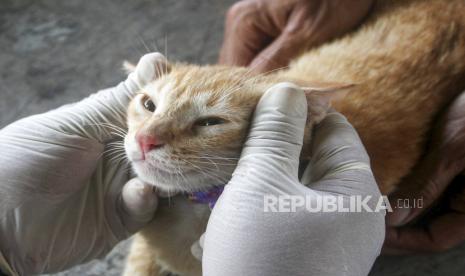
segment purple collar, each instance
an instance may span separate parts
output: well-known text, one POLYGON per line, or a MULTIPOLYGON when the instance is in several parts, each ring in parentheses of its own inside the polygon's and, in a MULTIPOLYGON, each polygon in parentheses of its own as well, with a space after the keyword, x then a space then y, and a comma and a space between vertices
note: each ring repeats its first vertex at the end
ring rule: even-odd
POLYGON ((195 203, 206 204, 208 204, 211 209, 213 208, 222 192, 223 192, 224 186, 216 186, 206 191, 201 191, 189 193, 188 196, 189 200, 190 200, 195 203))

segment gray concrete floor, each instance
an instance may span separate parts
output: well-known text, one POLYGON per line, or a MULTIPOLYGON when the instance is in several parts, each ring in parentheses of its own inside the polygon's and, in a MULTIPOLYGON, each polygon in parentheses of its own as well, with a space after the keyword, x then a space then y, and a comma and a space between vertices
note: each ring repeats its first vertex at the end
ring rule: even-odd
MULTIPOLYGON (((224 12, 235 0, 130 0, 107 0, 91 1, 69 0, 1 0, 0 5, 0 113, 0 127, 25 116, 46 111, 66 103, 76 101, 102 88, 113 86, 125 78, 121 69, 121 61, 127 59, 133 61, 146 52, 155 50, 166 51, 171 59, 202 64, 215 62, 222 36, 224 12)), ((401 257, 380 257, 373 269, 371 276, 389 275, 393 276, 410 275, 465 275, 465 246, 441 254, 401 257)), ((124 242, 105 258, 70 270, 58 275, 120 275, 129 242, 124 242)))

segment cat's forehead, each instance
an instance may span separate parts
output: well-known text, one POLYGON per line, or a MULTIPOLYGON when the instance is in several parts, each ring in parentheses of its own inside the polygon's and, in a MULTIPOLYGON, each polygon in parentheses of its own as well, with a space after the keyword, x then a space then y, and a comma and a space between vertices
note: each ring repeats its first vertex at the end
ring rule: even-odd
POLYGON ((232 87, 243 87, 248 82, 249 78, 243 69, 237 69, 214 66, 206 66, 202 67, 196 66, 174 66, 172 71, 166 76, 166 80, 173 84, 178 93, 185 94, 190 94, 190 95, 202 93, 208 93, 212 95, 216 93, 220 93, 232 87))
POLYGON ((169 104, 166 108, 175 109, 191 105, 209 108, 218 107, 224 107, 228 104, 234 105, 238 102, 236 98, 241 98, 243 93, 250 90, 247 75, 242 72, 245 70, 231 70, 231 68, 215 67, 179 66, 181 67, 174 67, 172 71, 146 86, 144 92, 146 93, 157 102, 159 106, 169 104))

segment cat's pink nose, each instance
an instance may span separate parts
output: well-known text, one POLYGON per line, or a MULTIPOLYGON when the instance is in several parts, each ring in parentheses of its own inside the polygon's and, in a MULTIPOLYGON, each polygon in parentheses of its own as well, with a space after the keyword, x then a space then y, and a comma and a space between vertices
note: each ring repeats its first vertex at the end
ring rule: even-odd
POLYGON ((137 133, 136 138, 136 139, 144 155, 150 151, 161 147, 164 145, 163 142, 154 135, 138 134, 137 133))

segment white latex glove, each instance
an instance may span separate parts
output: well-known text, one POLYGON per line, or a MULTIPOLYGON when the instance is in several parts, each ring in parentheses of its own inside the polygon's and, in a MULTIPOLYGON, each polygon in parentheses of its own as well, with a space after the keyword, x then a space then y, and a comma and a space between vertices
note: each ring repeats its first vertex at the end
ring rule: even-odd
POLYGON ((136 179, 131 180, 129 164, 121 160, 123 149, 115 155, 116 145, 110 143, 122 140, 122 134, 126 127, 126 108, 134 93, 158 72, 154 66, 159 58, 164 58, 160 54, 152 53, 141 58, 135 72, 131 73, 126 80, 116 87, 101 91, 75 104, 65 106, 43 114, 33 116, 14 122, 0 131, 0 267, 8 274, 27 275, 60 271, 105 255, 109 251, 121 240, 126 238, 153 218, 158 201, 153 189, 136 179))
POLYGON ((302 179, 303 186, 298 178, 299 159, 307 110, 305 97, 302 91, 288 84, 281 84, 271 88, 262 98, 256 109, 250 133, 237 168, 214 208, 205 233, 203 257, 203 273, 208 276, 265 275, 367 275, 380 251, 384 238, 384 212, 358 212, 342 213, 311 212, 299 207, 296 212, 264 212, 264 196, 292 195, 303 196, 314 202, 321 196, 342 196, 346 204, 351 195, 373 196, 377 200, 371 200, 368 205, 374 210, 381 196, 370 169, 368 156, 356 132, 343 116, 332 112, 317 128, 314 133, 312 149, 312 159, 302 179))

